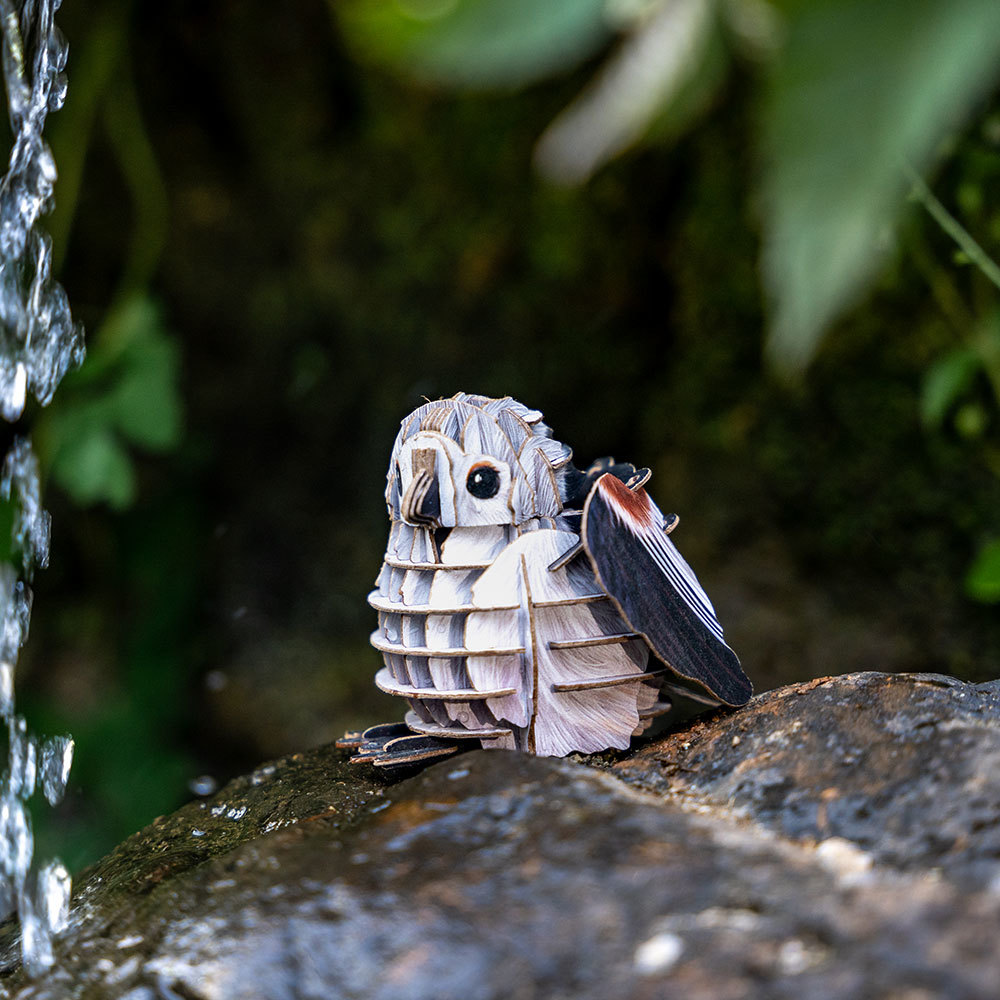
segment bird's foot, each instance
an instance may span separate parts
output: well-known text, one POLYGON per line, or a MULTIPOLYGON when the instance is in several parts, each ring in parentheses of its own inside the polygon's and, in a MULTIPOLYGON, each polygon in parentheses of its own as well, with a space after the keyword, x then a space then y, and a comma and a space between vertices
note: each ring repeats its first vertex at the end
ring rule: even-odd
POLYGON ((394 768, 426 762, 452 755, 464 748, 456 741, 415 733, 404 723, 379 724, 360 732, 348 732, 335 744, 338 748, 358 751, 350 759, 350 763, 370 763, 380 768, 394 768))

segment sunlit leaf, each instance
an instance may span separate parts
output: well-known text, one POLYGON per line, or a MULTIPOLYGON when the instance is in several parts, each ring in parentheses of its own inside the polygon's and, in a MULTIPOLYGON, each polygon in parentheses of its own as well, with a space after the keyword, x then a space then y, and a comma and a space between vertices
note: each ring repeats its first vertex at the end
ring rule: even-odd
POLYGON ((993 0, 820 0, 810 3, 788 1, 785 45, 772 74, 763 114, 764 272, 773 307, 769 344, 771 356, 786 370, 800 369, 809 361, 824 331, 842 309, 862 292, 888 246, 904 202, 906 164, 922 171, 943 135, 960 125, 973 102, 1000 73, 1000 4, 993 0))
POLYGON ((965 582, 966 593, 973 599, 987 603, 1000 602, 1000 537, 988 542, 981 548, 967 574, 965 582))
POLYGON ((572 66, 598 48, 611 34, 604 15, 606 0, 393 0, 337 0, 332 6, 349 38, 368 54, 429 79, 472 86, 519 86, 542 78, 555 71, 572 66))
POLYGON ((950 409, 966 391, 982 367, 982 362, 975 350, 960 348, 950 352, 934 363, 925 376, 921 392, 920 407, 922 423, 931 429, 939 427, 950 409))
POLYGON ((542 136, 536 150, 536 162, 543 174, 559 182, 580 182, 641 137, 653 120, 662 115, 695 77, 706 58, 713 25, 714 3, 710 0, 676 0, 664 4, 636 27, 585 90, 559 115, 542 136))

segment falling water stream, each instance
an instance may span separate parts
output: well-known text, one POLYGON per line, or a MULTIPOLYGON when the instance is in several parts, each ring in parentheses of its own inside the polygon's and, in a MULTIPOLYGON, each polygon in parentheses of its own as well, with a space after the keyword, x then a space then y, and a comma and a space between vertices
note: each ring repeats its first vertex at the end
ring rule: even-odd
MULTIPOLYGON (((65 98, 67 45, 52 18, 60 0, 0 0, 2 63, 12 135, 9 167, 0 184, 0 412, 10 424, 20 420, 30 394, 42 405, 49 403, 62 376, 83 359, 82 328, 73 322, 65 291, 51 277, 51 241, 37 222, 51 207, 57 168, 43 135, 47 113, 61 108, 65 98)), ((26 802, 38 789, 53 806, 63 795, 72 759, 73 743, 69 737, 34 738, 14 706, 14 673, 19 650, 28 636, 33 572, 48 563, 49 517, 41 505, 38 464, 26 432, 14 435, 0 469, 0 505, 10 511, 11 531, 9 562, 0 562, 0 722, 8 733, 8 759, 0 780, 0 917, 16 911, 20 918, 22 958, 29 972, 38 973, 52 964, 52 939, 68 922, 70 875, 59 862, 33 863, 33 837, 26 802)))

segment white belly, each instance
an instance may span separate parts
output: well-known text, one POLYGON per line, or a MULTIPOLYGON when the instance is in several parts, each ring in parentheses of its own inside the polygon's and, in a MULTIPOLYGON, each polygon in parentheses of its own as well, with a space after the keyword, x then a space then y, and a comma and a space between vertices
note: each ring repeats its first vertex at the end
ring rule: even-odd
POLYGON ((372 636, 372 645, 381 650, 386 664, 376 680, 381 688, 408 699, 407 725, 418 732, 480 739, 483 746, 516 748, 547 756, 625 747, 658 710, 658 678, 645 672, 650 655, 644 641, 630 633, 610 600, 600 590, 584 556, 553 572, 547 567, 579 539, 563 522, 547 520, 512 526, 454 528, 437 553, 430 532, 394 522, 378 586, 368 599, 379 611, 379 628, 372 636))

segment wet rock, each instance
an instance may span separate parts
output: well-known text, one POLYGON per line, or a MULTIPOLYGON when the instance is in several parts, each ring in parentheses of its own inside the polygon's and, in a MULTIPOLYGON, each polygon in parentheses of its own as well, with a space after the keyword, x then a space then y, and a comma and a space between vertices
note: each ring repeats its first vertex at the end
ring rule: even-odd
POLYGON ((1000 682, 972 685, 942 675, 861 673, 791 685, 758 696, 746 711, 711 716, 640 751, 614 768, 616 775, 660 795, 696 794, 728 804, 785 836, 817 843, 831 837, 848 839, 883 864, 910 871, 940 866, 954 877, 994 876, 1000 856, 1000 682))
POLYGON ((199 998, 470 998, 689 997, 994 997, 1000 969, 995 940, 1000 917, 1000 863, 990 855, 993 831, 988 823, 935 839, 928 830, 953 829, 962 793, 981 792, 978 817, 985 819, 1000 736, 994 691, 934 678, 861 674, 770 692, 736 713, 715 715, 617 762, 539 759, 507 752, 471 752, 388 788, 368 781, 324 748, 278 763, 263 782, 252 777, 141 832, 80 880, 73 926, 60 943, 58 966, 43 983, 7 976, 7 994, 23 998, 199 998), (191 848, 193 818, 206 814, 217 823, 200 839, 208 848, 191 848), (861 818, 830 803, 864 798, 872 808, 861 818), (228 828, 212 804, 248 810, 228 828))
MULTIPOLYGON (((76 877, 71 922, 73 929, 115 912, 119 921, 130 919, 137 904, 160 884, 242 844, 291 825, 324 817, 336 827, 348 825, 362 815, 365 806, 382 794, 384 783, 347 765, 342 754, 330 745, 265 764, 249 774, 233 780, 212 797, 190 803, 166 817, 160 817, 118 846, 114 851, 76 877)), ((16 967, 19 952, 13 926, 8 922, 0 945, 2 956, 1 977, 16 967)))

